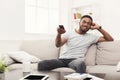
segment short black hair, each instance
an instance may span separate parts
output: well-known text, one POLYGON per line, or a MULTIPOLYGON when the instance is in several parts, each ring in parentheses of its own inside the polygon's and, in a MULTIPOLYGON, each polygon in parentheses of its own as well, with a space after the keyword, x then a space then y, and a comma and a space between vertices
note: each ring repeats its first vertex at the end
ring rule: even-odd
POLYGON ((90 22, 93 22, 93 20, 91 16, 87 15, 83 15, 81 18, 81 20, 84 18, 88 18, 92 21, 90 22))

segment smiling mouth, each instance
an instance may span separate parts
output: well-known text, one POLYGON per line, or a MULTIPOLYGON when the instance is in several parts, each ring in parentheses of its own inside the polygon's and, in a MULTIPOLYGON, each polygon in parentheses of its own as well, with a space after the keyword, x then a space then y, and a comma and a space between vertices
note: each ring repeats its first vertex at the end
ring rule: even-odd
POLYGON ((84 30, 85 32, 89 30, 87 27, 83 27, 81 28, 83 32, 84 30))
POLYGON ((87 27, 82 27, 83 29, 87 29, 87 27))

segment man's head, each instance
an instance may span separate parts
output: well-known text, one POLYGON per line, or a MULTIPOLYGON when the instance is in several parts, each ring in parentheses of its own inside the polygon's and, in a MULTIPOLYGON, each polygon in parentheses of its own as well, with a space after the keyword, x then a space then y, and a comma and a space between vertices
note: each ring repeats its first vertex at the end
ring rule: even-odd
POLYGON ((85 15, 81 17, 81 19, 79 23, 79 28, 80 32, 85 33, 90 29, 93 22, 93 21, 92 17, 88 15, 85 15))

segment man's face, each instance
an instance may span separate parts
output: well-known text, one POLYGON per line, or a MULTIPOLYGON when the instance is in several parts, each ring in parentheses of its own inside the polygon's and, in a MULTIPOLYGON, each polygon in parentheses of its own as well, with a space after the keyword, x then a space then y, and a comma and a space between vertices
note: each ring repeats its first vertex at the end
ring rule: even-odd
POLYGON ((82 32, 86 32, 90 29, 92 22, 90 18, 89 18, 86 17, 82 19, 79 23, 80 29, 82 32))

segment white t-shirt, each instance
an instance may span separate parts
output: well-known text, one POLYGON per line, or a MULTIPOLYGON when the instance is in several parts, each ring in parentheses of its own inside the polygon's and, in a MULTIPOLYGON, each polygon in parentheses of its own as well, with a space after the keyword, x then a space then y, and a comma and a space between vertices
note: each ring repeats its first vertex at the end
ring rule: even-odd
POLYGON ((68 32, 61 36, 67 39, 67 43, 65 44, 66 46, 66 50, 62 53, 61 53, 59 58, 84 58, 88 48, 90 45, 97 42, 100 36, 97 36, 90 33, 88 33, 81 35, 75 32, 75 30, 72 30, 68 32))

